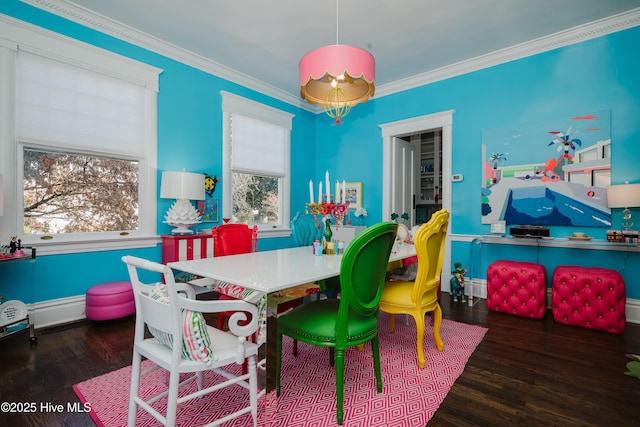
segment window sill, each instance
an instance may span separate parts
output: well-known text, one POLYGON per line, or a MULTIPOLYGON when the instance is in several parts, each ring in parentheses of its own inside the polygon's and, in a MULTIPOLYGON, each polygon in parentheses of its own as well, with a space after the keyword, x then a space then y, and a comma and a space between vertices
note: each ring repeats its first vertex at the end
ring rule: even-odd
POLYGON ((32 246, 36 248, 38 256, 91 252, 155 247, 160 242, 160 238, 156 235, 141 237, 143 236, 130 237, 126 237, 115 239, 88 240, 84 241, 52 242, 38 241, 21 243, 26 246, 32 246))
MULTIPOLYGON (((78 253, 129 249, 140 248, 148 248, 157 246, 160 242, 160 237, 155 235, 144 237, 140 236, 134 237, 126 237, 114 239, 103 239, 97 240, 58 242, 45 241, 21 242, 25 246, 36 247, 38 256, 78 253)), ((290 237, 292 233, 290 228, 279 228, 275 229, 259 229, 258 238, 273 238, 290 237)))
POLYGON ((274 238, 287 237, 291 236, 292 232, 291 228, 258 228, 258 238, 274 238))

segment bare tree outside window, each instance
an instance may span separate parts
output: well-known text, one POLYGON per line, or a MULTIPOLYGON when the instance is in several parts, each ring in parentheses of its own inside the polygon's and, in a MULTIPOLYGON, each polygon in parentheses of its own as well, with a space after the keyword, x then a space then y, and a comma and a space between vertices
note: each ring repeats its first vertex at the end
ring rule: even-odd
POLYGON ((24 234, 51 234, 135 230, 139 228, 138 205, 138 186, 139 164, 135 161, 70 153, 62 153, 32 149, 24 149, 23 174, 24 234))
POLYGON ((237 222, 249 224, 267 225, 271 224, 275 225, 279 223, 279 199, 278 195, 280 178, 276 177, 262 176, 233 172, 233 215, 237 222))

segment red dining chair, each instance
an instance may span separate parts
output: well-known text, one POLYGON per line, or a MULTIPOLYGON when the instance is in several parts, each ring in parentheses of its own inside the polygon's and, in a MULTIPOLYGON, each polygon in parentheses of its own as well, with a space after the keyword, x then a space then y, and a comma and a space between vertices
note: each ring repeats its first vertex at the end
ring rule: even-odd
POLYGON ((256 252, 257 248, 257 239, 258 231, 257 226, 250 227, 246 224, 223 224, 212 230, 214 241, 214 257, 256 252))
MULTIPOLYGON (((246 224, 222 224, 212 230, 214 241, 214 257, 233 255, 256 252, 257 248, 257 239, 258 231, 257 226, 250 227, 246 224)), ((218 328, 223 329, 225 321, 232 313, 223 313, 218 314, 218 328)), ((219 299, 237 299, 232 296, 220 292, 219 299)))

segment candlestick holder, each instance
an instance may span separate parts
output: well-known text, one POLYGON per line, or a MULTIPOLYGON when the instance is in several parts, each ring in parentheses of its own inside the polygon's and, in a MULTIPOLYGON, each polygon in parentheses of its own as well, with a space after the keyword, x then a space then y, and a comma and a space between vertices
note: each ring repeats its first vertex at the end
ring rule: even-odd
POLYGON ((334 218, 337 227, 344 225, 344 218, 349 214, 349 205, 346 203, 320 202, 318 203, 307 203, 305 211, 306 213, 310 213, 316 218, 316 222, 318 222, 317 216, 334 218))

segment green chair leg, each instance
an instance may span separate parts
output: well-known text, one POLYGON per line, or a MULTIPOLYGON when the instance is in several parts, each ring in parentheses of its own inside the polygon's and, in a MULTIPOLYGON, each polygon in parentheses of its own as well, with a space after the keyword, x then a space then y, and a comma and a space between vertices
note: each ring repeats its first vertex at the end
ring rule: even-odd
POLYGON ((344 386, 344 349, 337 349, 336 352, 336 395, 337 403, 336 408, 337 422, 340 426, 343 424, 344 412, 343 406, 344 386))
POLYGON ((377 335, 371 342, 374 363, 374 367, 376 379, 376 385, 378 393, 382 392, 382 384, 381 367, 380 360, 379 341, 377 335))

